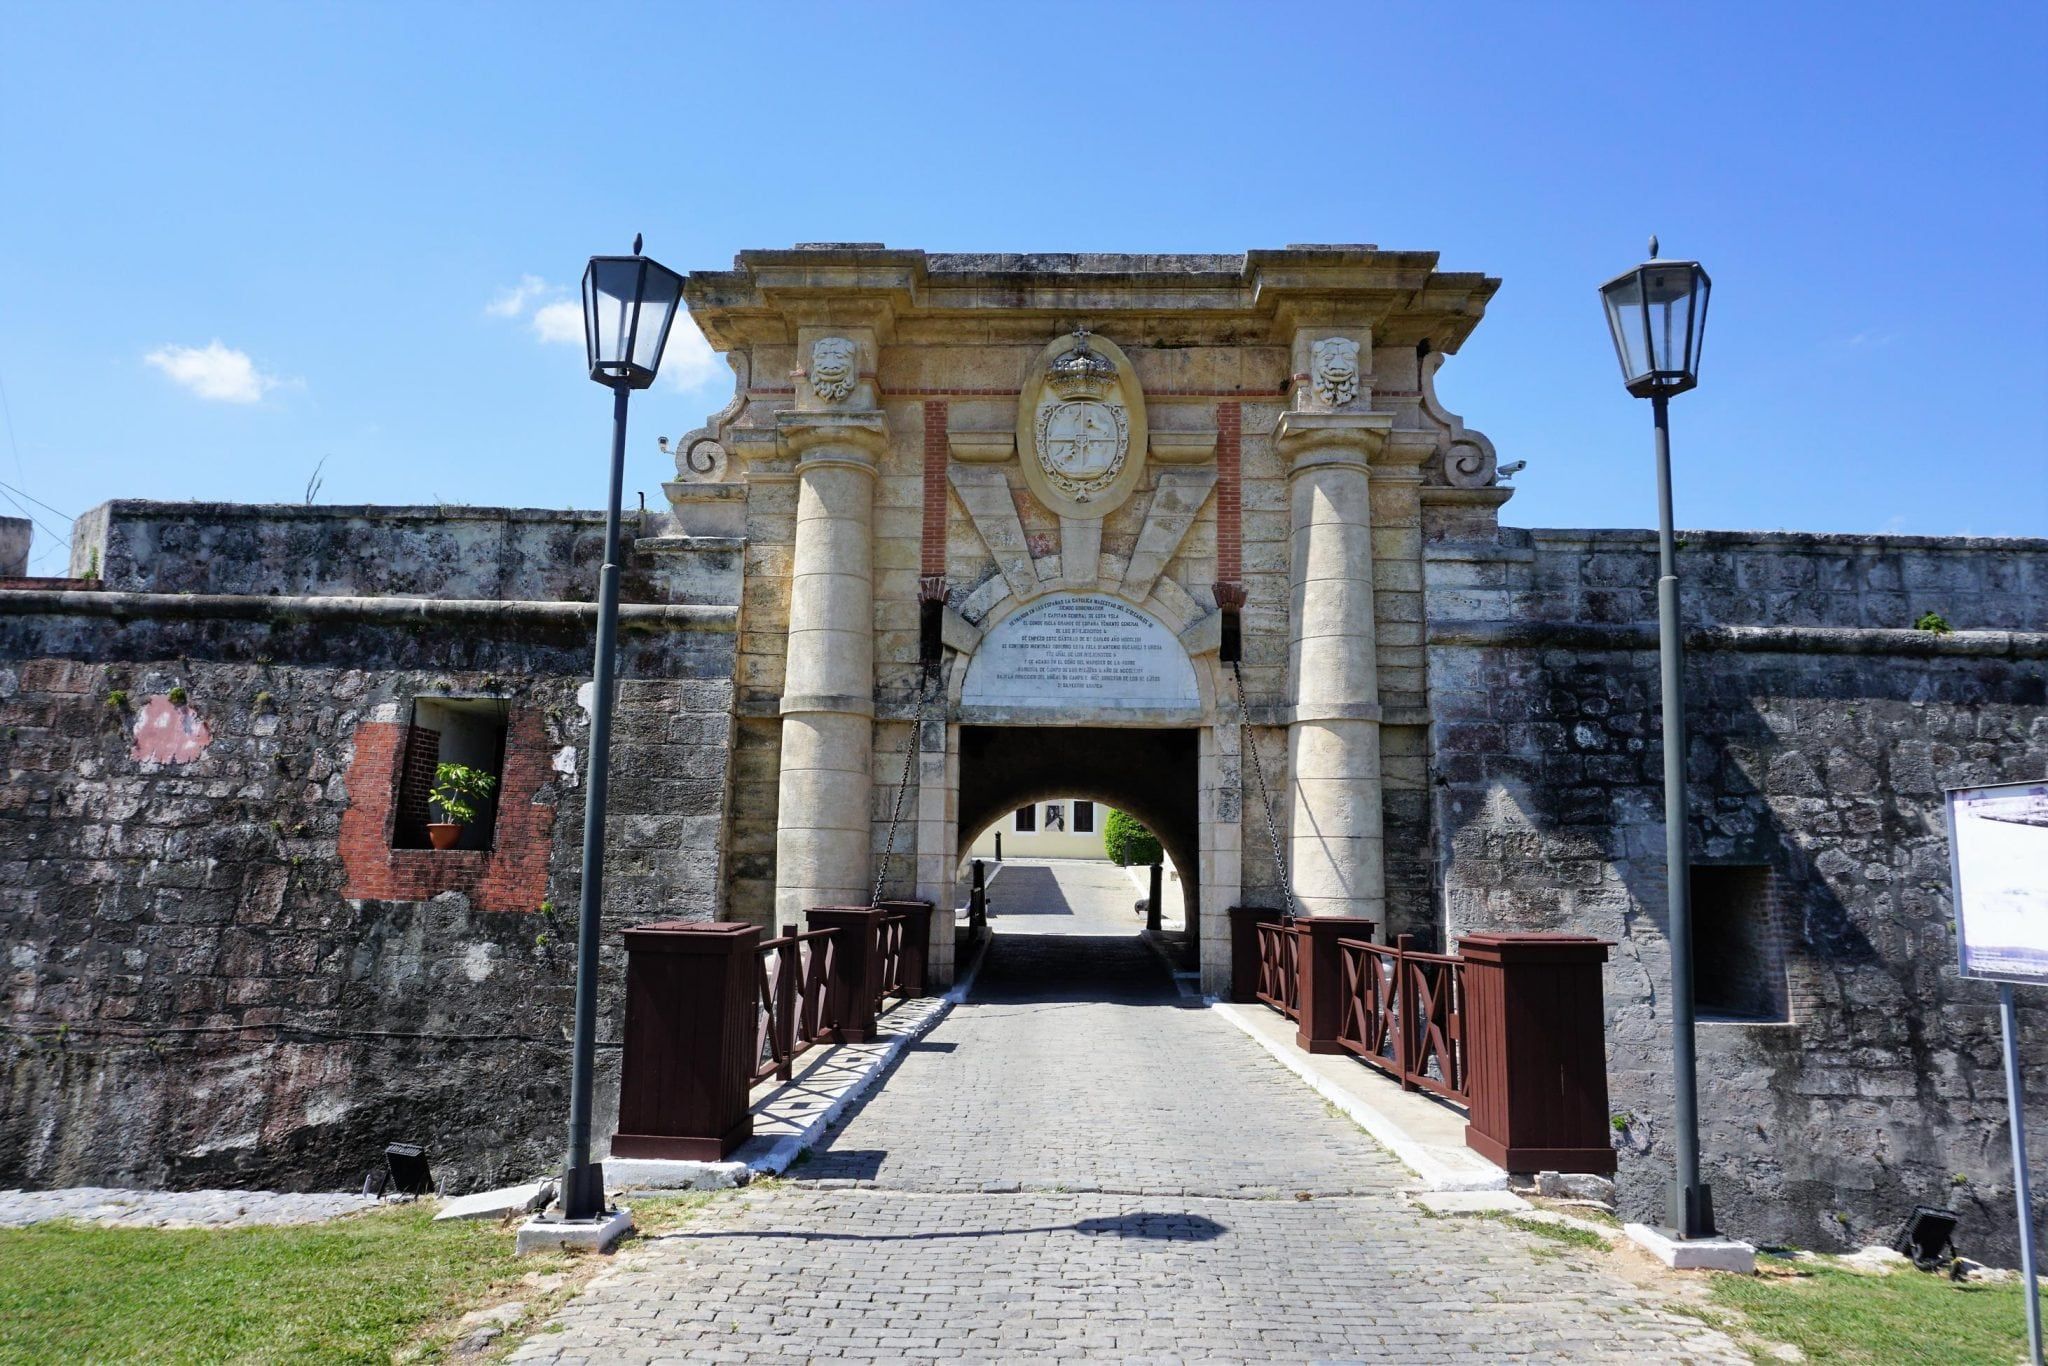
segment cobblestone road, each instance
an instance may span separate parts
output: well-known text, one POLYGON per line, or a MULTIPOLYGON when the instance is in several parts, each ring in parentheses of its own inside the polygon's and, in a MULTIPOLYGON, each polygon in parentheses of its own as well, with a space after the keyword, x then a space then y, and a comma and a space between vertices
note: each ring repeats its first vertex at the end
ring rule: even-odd
POLYGON ((787 1184, 725 1200, 681 1232, 637 1243, 516 1355, 522 1361, 1008 1360, 1039 1355, 1137 1360, 1746 1361, 1730 1342, 1565 1247, 1493 1222, 1427 1218, 1399 1197, 1408 1173, 1227 1024, 1178 1000, 1157 960, 1133 936, 1027 935, 1003 926, 973 992, 787 1184))

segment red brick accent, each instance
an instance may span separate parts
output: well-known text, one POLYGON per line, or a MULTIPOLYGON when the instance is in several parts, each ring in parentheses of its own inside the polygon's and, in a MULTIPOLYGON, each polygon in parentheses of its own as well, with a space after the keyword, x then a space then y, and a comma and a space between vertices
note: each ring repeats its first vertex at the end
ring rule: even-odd
POLYGON ((364 723, 356 729, 354 757, 346 778, 351 804, 342 819, 338 846, 346 880, 342 895, 348 899, 420 901, 449 890, 465 892, 478 909, 489 911, 536 911, 546 894, 555 809, 534 799, 550 772, 548 744, 537 712, 514 711, 507 732, 494 844, 492 851, 394 849, 391 845, 408 726, 398 723, 364 723))
POLYGON ((1237 582, 1242 576, 1241 403, 1224 401, 1217 406, 1217 565, 1216 578, 1223 582, 1237 582))
POLYGON ((924 405, 922 536, 921 545, 921 575, 943 575, 946 571, 947 545, 947 467, 950 449, 947 432, 950 405, 943 401, 926 401, 924 405))

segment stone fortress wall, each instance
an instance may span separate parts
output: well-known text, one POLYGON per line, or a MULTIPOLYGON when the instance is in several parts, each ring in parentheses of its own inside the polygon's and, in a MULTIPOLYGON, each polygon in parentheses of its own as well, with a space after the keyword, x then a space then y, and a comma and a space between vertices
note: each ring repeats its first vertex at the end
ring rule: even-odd
MULTIPOLYGON (((6 1031, 0 1046, 0 1183, 351 1188, 390 1140, 423 1140, 453 1190, 554 1167, 564 1126, 581 808, 590 610, 558 600, 588 593, 601 552, 602 518, 521 510, 315 508, 113 503, 95 511, 81 561, 97 556, 106 578, 98 591, 18 590, 0 602, 0 931, 6 1031), (390 823, 406 724, 419 697, 502 706, 506 739, 496 852, 393 850, 390 823)), ((719 898, 733 663, 731 608, 650 604, 627 608, 606 897, 607 929, 679 913, 710 918, 719 898)), ((608 933, 604 1018, 616 1022, 623 965, 608 933)))
MULTIPOLYGON (((1748 1238, 1832 1249, 1888 1241, 1913 1204, 1951 1205, 1963 1214, 1965 1249, 1996 1260, 2017 1256, 1995 988, 1957 978, 1942 788, 2048 774, 2048 541, 1770 533, 1682 532, 1693 859, 1738 881, 1695 884, 1695 938, 1703 970, 1700 1042, 1702 1149, 1720 1223, 1748 1238), (1722 988, 1750 1018, 1715 1017, 1706 980, 1717 966, 1751 974, 1722 988), (1930 611, 1955 628, 1948 636, 1909 628, 1930 611)), ((1668 982, 1654 536, 1638 531, 1502 530, 1495 539, 1434 539, 1429 551, 1434 831, 1443 923, 1450 936, 1478 929, 1573 930, 1617 941, 1607 976, 1610 1079, 1625 1213, 1659 1219, 1670 1180, 1668 982)), ((2048 1133, 2048 1012, 2021 997, 2031 1128, 2048 1133)))

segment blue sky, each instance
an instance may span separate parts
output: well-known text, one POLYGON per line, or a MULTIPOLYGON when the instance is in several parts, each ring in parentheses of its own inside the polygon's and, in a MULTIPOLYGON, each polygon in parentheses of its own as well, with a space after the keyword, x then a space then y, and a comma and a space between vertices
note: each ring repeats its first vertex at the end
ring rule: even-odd
MULTIPOLYGON (((593 506, 602 498, 609 401, 581 372, 578 345, 548 339, 586 257, 646 234, 649 252, 677 269, 722 268, 741 247, 867 239, 934 250, 1232 251, 1307 240, 1440 250, 1444 267, 1504 278, 1487 320, 1439 380, 1444 399, 1526 469, 1505 519, 1526 526, 1644 526, 1654 514, 1647 407, 1622 393, 1593 290, 1661 233, 1667 254, 1702 258, 1717 281, 1702 387, 1673 404, 1680 523, 1693 527, 2048 535, 2048 8, 2039 4, 1367 5, 907 5, 5 4, 0 11, 0 482, 69 515, 113 496, 298 501, 321 461, 321 501, 593 506)), ((628 484, 656 504, 673 464, 655 448, 720 406, 731 381, 722 364, 687 352, 634 408, 628 484)), ((61 542, 39 532, 36 572, 61 572, 61 542)))

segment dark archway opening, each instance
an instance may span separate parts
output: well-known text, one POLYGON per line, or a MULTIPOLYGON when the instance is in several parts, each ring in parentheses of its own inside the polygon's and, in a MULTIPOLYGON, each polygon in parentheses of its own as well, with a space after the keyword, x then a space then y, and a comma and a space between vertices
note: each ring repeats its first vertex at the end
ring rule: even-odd
POLYGON ((963 725, 959 733, 960 785, 957 826, 960 843, 955 857, 963 857, 979 833, 1020 806, 1063 796, 1084 798, 1128 812, 1155 833, 1180 875, 1188 952, 1198 954, 1199 899, 1198 734, 1194 729, 1159 728, 963 725))

